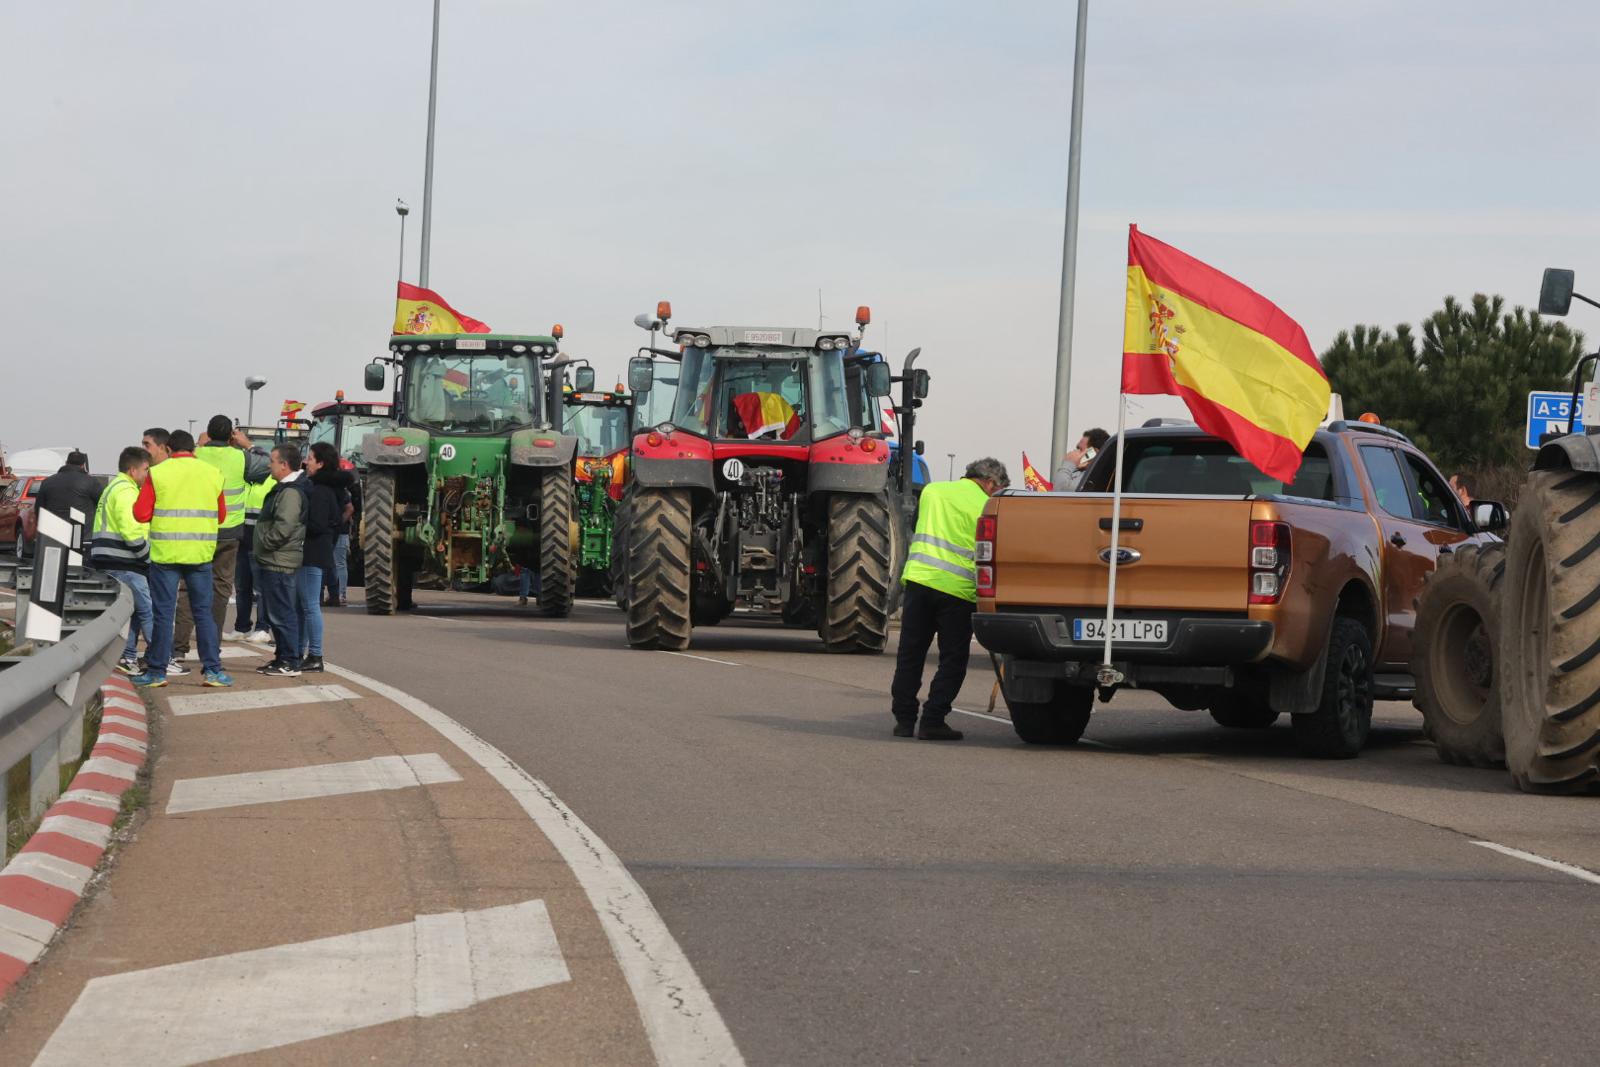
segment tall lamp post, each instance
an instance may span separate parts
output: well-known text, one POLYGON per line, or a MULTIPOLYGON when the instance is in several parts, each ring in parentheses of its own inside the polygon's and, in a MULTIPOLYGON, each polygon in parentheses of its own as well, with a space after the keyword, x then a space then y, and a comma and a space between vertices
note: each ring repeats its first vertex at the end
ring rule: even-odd
POLYGON ((404 258, 406 219, 409 213, 409 208, 403 199, 397 199, 395 210, 400 219, 399 263, 397 276, 397 280, 404 282, 404 258))
POLYGON ((953 469, 954 467, 955 453, 951 452, 947 454, 949 461, 947 480, 954 481, 953 469))
POLYGON ((1088 0, 1078 0, 1069 139, 1069 153, 1065 227, 1058 328, 1058 342, 1051 447, 1051 470, 1059 465, 1069 448, 1069 412, 1074 300, 1079 208, 1079 183, 1082 131, 1086 30, 1088 0))
POLYGON ((434 0, 432 28, 432 47, 430 65, 426 145, 424 196, 422 211, 419 277, 419 287, 426 289, 429 285, 429 273, 432 225, 431 210, 432 199, 437 77, 439 46, 440 0, 434 0))
POLYGON ((247 425, 254 425, 253 418, 253 402, 256 392, 267 384, 267 380, 263 377, 253 376, 247 376, 244 381, 248 396, 247 413, 247 425))

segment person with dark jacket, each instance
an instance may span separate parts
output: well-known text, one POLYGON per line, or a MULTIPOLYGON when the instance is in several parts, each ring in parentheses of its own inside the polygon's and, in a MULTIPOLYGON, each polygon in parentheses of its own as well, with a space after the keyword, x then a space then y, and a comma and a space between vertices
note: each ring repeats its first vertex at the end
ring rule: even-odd
POLYGON ((271 662, 256 669, 258 673, 273 677, 298 677, 300 664, 299 614, 296 599, 297 574, 303 562, 308 492, 308 482, 300 467, 300 453, 297 446, 287 442, 271 449, 271 475, 277 482, 264 499, 253 534, 253 550, 259 568, 263 601, 275 640, 275 656, 271 662))
POLYGON ((65 465, 41 483, 37 496, 37 508, 71 522, 71 509, 79 510, 81 516, 80 522, 87 528, 92 521, 101 495, 106 487, 105 481, 87 473, 87 457, 82 451, 73 450, 67 455, 65 465))
POLYGON ((324 606, 347 606, 348 560, 351 536, 358 529, 359 501, 359 484, 353 469, 341 461, 337 467, 327 467, 324 471, 336 470, 335 482, 341 509, 341 524, 334 540, 332 551, 333 569, 324 572, 323 578, 326 595, 323 601, 324 606))
POLYGON ((306 477, 309 481, 307 492, 306 528, 302 564, 298 572, 297 583, 300 635, 300 668, 303 673, 323 671, 323 622, 321 596, 324 575, 334 569, 334 545, 344 518, 341 497, 349 477, 339 469, 337 452, 330 443, 323 441, 312 444, 305 462, 306 477))

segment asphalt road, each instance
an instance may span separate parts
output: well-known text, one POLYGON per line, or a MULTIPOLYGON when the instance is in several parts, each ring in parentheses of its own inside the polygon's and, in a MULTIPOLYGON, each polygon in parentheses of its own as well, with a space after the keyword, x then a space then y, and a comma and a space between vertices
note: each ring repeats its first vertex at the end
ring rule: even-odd
MULTIPOLYGON (((1116 1063, 1591 1062, 1600 1043, 1600 885, 1473 844, 1485 840, 1600 871, 1600 803, 1517 795, 1504 775, 1438 764, 1409 705, 1381 705, 1371 751, 1355 762, 1310 762, 1295 757, 1286 723, 1260 732, 1227 731, 1152 698, 1120 696, 1097 714, 1077 749, 1024 747, 1005 722, 955 715, 968 739, 947 745, 891 738, 886 694, 892 658, 826 656, 810 634, 755 621, 699 630, 690 656, 628 650, 617 611, 593 601, 559 622, 519 612, 510 599, 422 593, 419 613, 391 618, 329 612, 327 658, 398 686, 442 708, 545 781, 618 853, 661 911, 751 1064, 934 1063, 1116 1063)), ((981 712, 990 692, 986 658, 976 658, 961 707, 981 712)))

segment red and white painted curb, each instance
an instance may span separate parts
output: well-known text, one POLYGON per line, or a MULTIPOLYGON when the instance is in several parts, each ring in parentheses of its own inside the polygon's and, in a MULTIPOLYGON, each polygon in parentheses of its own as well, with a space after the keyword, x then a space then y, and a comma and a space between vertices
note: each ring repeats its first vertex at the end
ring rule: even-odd
POLYGON ((95 745, 68 788, 47 811, 36 834, 0 872, 0 997, 4 997, 67 922, 106 848, 121 805, 121 795, 130 787, 146 759, 149 737, 146 710, 131 682, 115 675, 100 687, 105 707, 95 745))

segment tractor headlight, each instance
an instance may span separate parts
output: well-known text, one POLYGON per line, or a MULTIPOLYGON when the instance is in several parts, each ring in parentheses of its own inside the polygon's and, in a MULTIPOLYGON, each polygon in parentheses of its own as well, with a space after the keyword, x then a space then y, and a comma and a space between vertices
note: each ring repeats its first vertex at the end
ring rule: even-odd
POLYGON ((669 435, 675 431, 675 426, 669 422, 663 422, 656 427, 657 432, 665 435, 669 435))
POLYGON ((512 345, 511 352, 520 354, 527 351, 527 346, 522 345, 512 345))
POLYGON ((834 343, 832 338, 823 338, 818 341, 817 346, 820 350, 827 351, 831 351, 834 347, 834 343))
POLYGON ((695 335, 694 342, 696 347, 705 348, 710 346, 711 340, 708 335, 695 335))

